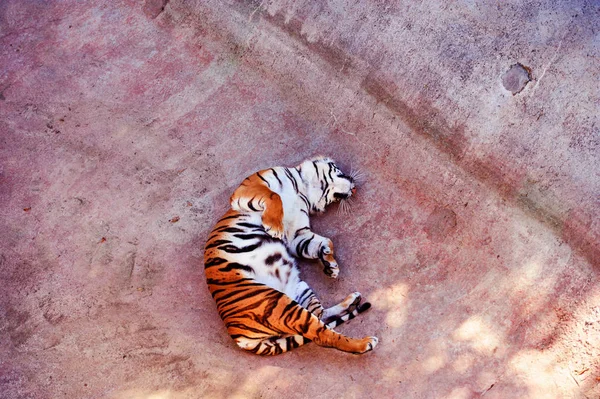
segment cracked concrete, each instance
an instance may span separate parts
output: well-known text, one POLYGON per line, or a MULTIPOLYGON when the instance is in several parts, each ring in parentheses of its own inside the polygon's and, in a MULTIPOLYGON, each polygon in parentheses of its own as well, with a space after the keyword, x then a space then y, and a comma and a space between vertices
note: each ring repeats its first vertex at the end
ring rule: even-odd
POLYGON ((593 2, 397 2, 233 1, 148 0, 87 4, 75 2, 6 1, 0 4, 1 73, 0 78, 0 282, 0 390, 6 398, 215 398, 246 397, 587 398, 600 396, 600 290, 597 279, 600 263, 599 90, 599 6, 593 2), (334 239, 342 272, 338 281, 327 280, 312 264, 303 264, 303 275, 327 305, 358 289, 374 308, 341 329, 350 336, 377 335, 382 340, 374 352, 361 358, 309 345, 276 358, 260 358, 239 351, 227 335, 203 280, 202 251, 207 233, 226 208, 230 192, 249 172, 275 165, 292 165, 317 153, 330 155, 346 168, 360 168, 365 176, 350 215, 336 215, 335 209, 314 220, 315 231, 334 239), (503 85, 502 75, 517 63, 529 67, 531 81, 515 95, 503 85))

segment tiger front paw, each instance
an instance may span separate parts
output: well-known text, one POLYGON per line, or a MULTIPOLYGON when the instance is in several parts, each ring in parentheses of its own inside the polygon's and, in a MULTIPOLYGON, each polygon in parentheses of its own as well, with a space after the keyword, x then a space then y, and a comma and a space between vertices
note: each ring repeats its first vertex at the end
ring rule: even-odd
POLYGON ((327 243, 321 247, 319 253, 319 258, 324 267, 323 272, 328 276, 332 278, 337 278, 340 270, 336 260, 335 259, 333 253, 333 245, 330 239, 327 243))
POLYGON ((265 230, 267 234, 268 234, 272 237, 278 239, 283 240, 284 236, 284 230, 283 225, 281 222, 277 223, 273 221, 271 221, 263 217, 262 223, 265 230))
POLYGON ((326 275, 331 278, 337 278, 339 274, 339 266, 334 261, 333 263, 324 261, 326 262, 323 262, 324 266, 323 270, 326 275))

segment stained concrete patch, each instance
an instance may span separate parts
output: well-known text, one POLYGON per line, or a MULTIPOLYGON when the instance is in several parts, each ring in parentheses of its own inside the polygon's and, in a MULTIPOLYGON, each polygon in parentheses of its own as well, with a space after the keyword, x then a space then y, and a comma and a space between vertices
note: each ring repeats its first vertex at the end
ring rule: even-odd
POLYGON ((443 207, 437 206, 432 213, 428 217, 424 229, 429 239, 436 242, 441 241, 455 229, 457 224, 457 218, 456 214, 453 210, 443 207))
POLYGON ((509 91, 514 95, 515 95, 522 91, 525 87, 531 80, 531 70, 527 67, 519 63, 518 63, 511 66, 502 76, 502 83, 505 89, 509 91))

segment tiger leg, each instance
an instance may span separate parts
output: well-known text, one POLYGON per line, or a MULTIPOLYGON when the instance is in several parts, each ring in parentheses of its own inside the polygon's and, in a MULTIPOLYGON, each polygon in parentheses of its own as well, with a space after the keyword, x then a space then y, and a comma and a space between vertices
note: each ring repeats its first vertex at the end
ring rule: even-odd
POLYGON ((317 234, 308 229, 304 229, 296 234, 289 246, 290 251, 297 257, 308 259, 319 259, 324 267, 323 272, 331 278, 336 278, 339 274, 339 267, 334 257, 334 250, 333 243, 330 239, 317 234))
POLYGON ((260 178, 258 173, 245 179, 239 187, 234 192, 230 199, 232 209, 244 212, 254 212, 258 211, 262 212, 262 224, 268 234, 275 238, 282 239, 284 234, 283 221, 284 214, 283 211, 283 204, 280 196, 269 188, 264 180, 260 178))
POLYGON ((325 311, 320 301, 306 282, 300 281, 296 287, 296 294, 294 299, 298 304, 312 313, 321 319, 324 312, 325 311))
MULTIPOLYGON (((282 293, 278 293, 275 302, 271 300, 265 300, 266 295, 258 295, 262 297, 253 296, 252 302, 257 301, 257 308, 264 306, 268 311, 268 318, 263 320, 257 315, 262 313, 252 306, 256 312, 248 315, 234 315, 231 320, 226 320, 226 324, 231 335, 241 348, 260 354, 278 354, 312 340, 318 345, 326 347, 332 347, 344 351, 358 354, 367 352, 373 349, 378 341, 376 337, 367 337, 360 339, 349 338, 331 329, 316 316, 282 293), (243 323, 239 323, 243 319, 250 319, 243 323)), ((265 290, 258 287, 250 288, 248 289, 265 290)))
POLYGON ((369 309, 370 309, 371 305, 369 302, 361 303, 362 298, 360 293, 356 292, 349 295, 340 303, 325 310, 321 318, 328 327, 333 329, 347 321, 348 321, 354 318, 359 314, 364 312, 369 309))
MULTIPOLYGON (((274 355, 281 354, 293 349, 311 342, 311 340, 300 335, 288 335, 290 336, 272 337, 260 340, 246 341, 243 348, 260 355, 274 355)), ((360 305, 360 293, 352 293, 344 301, 339 304, 325 310, 324 313, 330 313, 326 320, 323 320, 327 328, 333 329, 347 321, 353 319, 359 314, 369 309, 371 305, 367 302, 360 305)))
MULTIPOLYGON (((289 302, 281 309, 282 304, 278 307, 283 313, 276 319, 281 323, 279 327, 290 334, 296 335, 293 339, 299 342, 299 336, 303 336, 305 343, 312 339, 318 346, 333 347, 340 350, 353 353, 365 353, 373 349, 378 341, 376 337, 368 337, 361 339, 353 339, 336 332, 332 328, 354 317, 359 313, 369 308, 370 304, 360 307, 360 294, 355 293, 350 295, 341 303, 331 308, 328 324, 319 319, 319 317, 286 296, 281 298, 279 302, 289 302)), ((303 302, 318 308, 321 316, 327 311, 323 309, 320 303, 306 283, 300 285, 309 290, 304 294, 305 298, 303 302)), ((286 339, 290 337, 277 337, 286 339)), ((276 312, 272 312, 275 317, 276 312)))
POLYGON ((355 292, 347 296, 343 301, 336 305, 326 309, 324 309, 321 303, 306 282, 302 281, 298 284, 296 291, 296 295, 294 299, 297 302, 303 307, 321 319, 329 328, 333 328, 353 318, 357 315, 369 309, 371 305, 367 302, 362 304, 360 303, 362 298, 360 292, 355 292))
MULTIPOLYGON (((311 342, 311 339, 299 334, 293 335, 275 336, 262 339, 236 339, 237 344, 243 349, 259 355, 278 355, 311 342)), ((378 341, 377 337, 368 337, 361 339, 352 339, 336 332, 331 329, 356 316, 360 311, 356 308, 353 312, 349 313, 342 317, 333 319, 324 329, 332 336, 328 341, 322 341, 316 342, 319 346, 332 347, 344 351, 356 354, 363 354, 370 351, 377 345, 378 341)))
POLYGON ((251 340, 244 340, 238 343, 239 346, 246 350, 259 355, 269 355, 271 356, 281 354, 293 349, 311 342, 309 339, 305 338, 301 335, 289 335, 287 336, 277 336, 263 339, 251 340))

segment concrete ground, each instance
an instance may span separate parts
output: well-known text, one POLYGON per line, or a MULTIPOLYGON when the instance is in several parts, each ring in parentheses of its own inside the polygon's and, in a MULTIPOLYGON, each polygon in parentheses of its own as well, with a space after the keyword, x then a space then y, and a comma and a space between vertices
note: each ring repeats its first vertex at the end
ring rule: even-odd
POLYGON ((5 398, 478 398, 600 398, 600 112, 600 6, 595 1, 401 2, 159 0, 98 2, 9 0, 0 2, 0 397, 5 398), (237 184, 252 171, 275 165, 294 165, 315 154, 329 154, 344 168, 360 168, 365 174, 350 215, 336 215, 335 209, 314 220, 315 230, 334 239, 342 272, 338 281, 327 280, 312 264, 303 264, 303 275, 327 305, 358 289, 374 308, 339 330, 351 336, 378 335, 381 344, 370 355, 354 356, 311 344, 276 358, 262 358, 239 351, 226 333, 204 282, 202 259, 204 241, 237 184))

